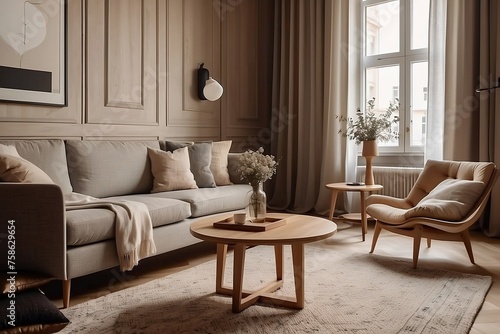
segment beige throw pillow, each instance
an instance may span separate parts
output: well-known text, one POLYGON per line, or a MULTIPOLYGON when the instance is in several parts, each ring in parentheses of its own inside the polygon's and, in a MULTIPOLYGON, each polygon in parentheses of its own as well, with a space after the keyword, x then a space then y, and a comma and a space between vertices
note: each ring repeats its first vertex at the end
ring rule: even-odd
POLYGON ((212 158, 210 166, 210 169, 213 175, 215 182, 217 186, 228 185, 233 184, 230 180, 228 169, 228 155, 231 147, 232 141, 221 141, 217 142, 212 142, 212 158))
POLYGON ((451 221, 459 221, 465 217, 474 206, 485 189, 484 183, 480 181, 476 181, 456 179, 446 179, 440 183, 425 197, 413 208, 406 213, 406 219, 413 217, 422 216, 451 221))
POLYGON ((152 193, 167 191, 186 189, 193 189, 198 188, 193 175, 190 169, 190 164, 188 151, 188 147, 180 148, 173 152, 168 152, 148 147, 148 154, 151 161, 151 168, 154 179, 152 193))
POLYGON ((42 170, 30 162, 19 156, 16 156, 4 154, 0 154, 0 181, 9 182, 35 183, 50 184, 54 184, 51 178, 42 170))

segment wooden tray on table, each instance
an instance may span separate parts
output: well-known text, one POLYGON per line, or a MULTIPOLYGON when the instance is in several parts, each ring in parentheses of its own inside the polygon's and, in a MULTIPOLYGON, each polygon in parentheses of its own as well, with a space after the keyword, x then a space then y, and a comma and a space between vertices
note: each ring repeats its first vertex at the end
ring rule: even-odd
POLYGON ((286 224, 286 219, 266 217, 263 222, 252 222, 248 221, 244 224, 235 224, 233 217, 229 217, 220 221, 214 222, 213 225, 214 228, 235 230, 244 231, 260 232, 270 230, 282 226, 286 224))

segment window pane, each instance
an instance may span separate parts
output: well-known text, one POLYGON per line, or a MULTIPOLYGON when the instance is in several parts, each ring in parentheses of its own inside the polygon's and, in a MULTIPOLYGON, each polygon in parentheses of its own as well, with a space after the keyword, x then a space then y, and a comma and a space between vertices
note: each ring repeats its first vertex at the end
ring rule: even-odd
POLYGON ((398 52, 400 48, 399 42, 400 38, 400 11, 399 0, 371 6, 366 8, 365 23, 365 48, 367 56, 394 52, 398 52))
MULTIPOLYGON (((381 114, 387 111, 390 102, 395 102, 395 100, 399 98, 400 85, 399 80, 400 77, 399 72, 399 65, 393 65, 395 66, 378 67, 366 68, 366 89, 365 91, 367 100, 375 97, 375 102, 373 112, 376 114, 381 114)), ((380 146, 398 146, 398 139, 394 139, 389 142, 379 143, 380 146)), ((395 123, 393 126, 393 131, 398 132, 399 130, 399 124, 395 123)), ((397 114, 393 114, 394 117, 399 117, 399 111, 397 114)))
POLYGON ((412 127, 410 133, 410 144, 412 147, 417 146, 423 146, 425 142, 425 135, 427 108, 427 101, 428 93, 427 89, 428 83, 428 63, 426 62, 413 62, 411 65, 411 123, 412 127))
POLYGON ((428 48, 428 35, 429 13, 429 4, 430 0, 412 0, 411 11, 411 49, 428 48))

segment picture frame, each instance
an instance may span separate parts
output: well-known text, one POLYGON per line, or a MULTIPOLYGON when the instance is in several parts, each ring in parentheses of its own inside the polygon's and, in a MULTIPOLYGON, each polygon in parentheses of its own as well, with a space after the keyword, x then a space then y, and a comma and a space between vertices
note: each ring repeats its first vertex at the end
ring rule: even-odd
POLYGON ((0 102, 8 102, 63 106, 67 106, 67 45, 66 0, 0 0, 2 9, 0 13, 0 63, 0 102))

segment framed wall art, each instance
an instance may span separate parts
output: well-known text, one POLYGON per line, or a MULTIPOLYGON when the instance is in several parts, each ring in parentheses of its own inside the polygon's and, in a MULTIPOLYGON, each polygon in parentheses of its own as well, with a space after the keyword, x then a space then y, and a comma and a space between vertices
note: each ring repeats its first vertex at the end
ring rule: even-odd
POLYGON ((0 0, 0 71, 0 100, 4 101, 65 106, 67 104, 66 97, 67 88, 66 71, 66 9, 65 0, 0 0))

